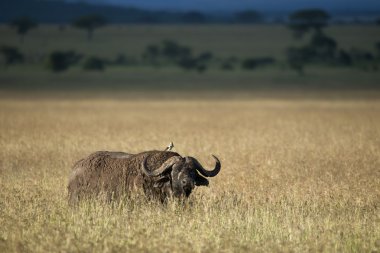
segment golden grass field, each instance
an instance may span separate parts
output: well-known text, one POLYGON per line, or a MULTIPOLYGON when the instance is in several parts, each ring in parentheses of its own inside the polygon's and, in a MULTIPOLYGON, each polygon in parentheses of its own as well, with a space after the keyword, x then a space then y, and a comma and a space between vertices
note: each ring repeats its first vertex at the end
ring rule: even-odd
POLYGON ((19 99, 1 98, 0 104, 0 252, 380 252, 380 100, 265 99, 227 100, 208 99, 162 100, 138 100, 89 98, 85 99, 19 99), (163 149, 170 141, 174 142, 176 151, 183 155, 192 155, 211 168, 213 164, 212 153, 220 157, 223 171, 216 177, 211 179, 209 188, 197 188, 192 194, 188 205, 182 206, 174 203, 164 206, 141 199, 113 206, 89 201, 75 210, 67 206, 67 177, 74 162, 96 150, 116 150, 134 153, 152 149, 163 149))

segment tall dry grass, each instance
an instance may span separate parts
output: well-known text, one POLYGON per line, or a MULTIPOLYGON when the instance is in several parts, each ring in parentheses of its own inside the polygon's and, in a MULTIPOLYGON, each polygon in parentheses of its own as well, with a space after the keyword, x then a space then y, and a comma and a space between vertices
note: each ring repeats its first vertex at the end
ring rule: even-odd
POLYGON ((211 100, 166 101, 132 101, 91 99, 83 100, 23 100, 2 99, 0 106, 0 252, 248 252, 294 252, 363 252, 380 251, 380 101, 266 100, 228 101, 211 100), (222 172, 210 181, 210 187, 196 189, 186 206, 171 203, 166 207, 140 199, 112 206, 91 202, 83 203, 77 210, 67 207, 67 178, 73 162, 97 150, 118 150, 136 153, 144 150, 164 148, 170 141, 174 142, 177 151, 184 155, 193 155, 208 167, 213 164, 210 154, 216 154, 222 160, 222 172))

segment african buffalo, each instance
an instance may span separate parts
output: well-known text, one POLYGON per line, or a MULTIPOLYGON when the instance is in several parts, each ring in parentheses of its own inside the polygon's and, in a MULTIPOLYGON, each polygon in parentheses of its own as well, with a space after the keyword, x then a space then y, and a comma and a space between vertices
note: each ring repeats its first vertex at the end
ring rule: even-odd
POLYGON ((69 204, 73 205, 82 199, 90 198, 95 196, 104 198, 108 201, 119 199, 123 196, 130 196, 137 192, 141 192, 150 198, 158 199, 163 202, 172 197, 177 198, 188 197, 191 193, 195 186, 207 186, 209 183, 205 177, 213 177, 217 175, 221 168, 221 163, 217 157, 213 156, 216 162, 214 169, 210 171, 205 169, 194 157, 182 157, 177 153, 169 151, 149 151, 136 154, 129 154, 121 152, 117 152, 99 151, 92 154, 74 164, 73 169, 70 175, 68 184, 69 204))

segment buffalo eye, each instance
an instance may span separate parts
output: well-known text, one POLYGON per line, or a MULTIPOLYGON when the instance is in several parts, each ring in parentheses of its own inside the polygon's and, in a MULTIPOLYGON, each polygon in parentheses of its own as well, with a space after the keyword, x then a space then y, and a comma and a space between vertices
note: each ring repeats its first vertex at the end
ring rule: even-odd
POLYGON ((186 185, 187 184, 187 180, 185 179, 184 179, 181 181, 182 185, 186 185))

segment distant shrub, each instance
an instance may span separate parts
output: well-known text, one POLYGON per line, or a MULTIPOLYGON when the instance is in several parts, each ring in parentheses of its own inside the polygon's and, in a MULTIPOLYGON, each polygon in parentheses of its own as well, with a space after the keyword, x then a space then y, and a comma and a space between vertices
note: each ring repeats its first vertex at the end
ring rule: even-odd
POLYGON ((286 55, 287 55, 287 61, 290 66, 301 74, 303 67, 300 65, 311 64, 311 63, 318 64, 342 65, 346 66, 350 65, 351 60, 350 55, 346 52, 342 50, 338 51, 338 46, 336 41, 332 38, 325 35, 322 31, 313 33, 308 44, 297 48, 294 47, 288 48, 286 55))
POLYGON ((344 50, 340 50, 338 53, 337 60, 338 65, 345 66, 352 66, 353 62, 352 58, 350 54, 350 53, 344 50))
POLYGON ((68 61, 67 60, 65 52, 54 52, 49 55, 48 64, 48 68, 55 72, 58 72, 66 70, 70 65, 68 61))
POLYGON ((199 56, 197 57, 188 56, 190 57, 184 57, 178 61, 178 66, 186 70, 195 70, 200 73, 202 73, 206 71, 208 67, 207 68, 207 64, 203 58, 199 56))
POLYGON ((180 59, 190 57, 192 52, 191 53, 191 49, 189 47, 183 46, 174 41, 170 40, 166 40, 162 42, 161 53, 164 57, 173 61, 176 61, 180 59))
POLYGON ((203 52, 198 55, 193 55, 191 48, 180 44, 172 40, 164 40, 158 45, 151 44, 146 47, 142 56, 144 62, 152 65, 157 67, 163 64, 171 64, 176 65, 183 69, 188 70, 195 70, 201 73, 207 70, 207 64, 211 61, 213 57, 212 53, 207 51, 203 52))
POLYGON ((145 49, 142 56, 143 60, 149 64, 156 65, 157 65, 160 57, 161 51, 160 52, 160 47, 156 45, 148 45, 145 49))
POLYGON ((369 71, 370 70, 377 70, 377 64, 375 56, 371 53, 360 49, 354 48, 353 47, 350 51, 350 55, 352 59, 354 65, 359 68, 365 70, 369 71))
POLYGON ((181 64, 180 62, 186 61, 190 58, 192 58, 192 50, 188 47, 182 45, 172 40, 164 40, 158 45, 151 44, 146 47, 142 56, 143 60, 147 63, 156 66, 160 66, 158 65, 166 63, 177 64, 181 64))
POLYGON ((326 37, 321 37, 317 38, 313 38, 310 44, 302 47, 294 48, 288 48, 286 55, 287 55, 287 61, 289 66, 301 74, 303 73, 304 64, 323 64, 348 67, 352 66, 360 68, 364 70, 377 70, 378 67, 376 57, 372 53, 359 49, 354 48, 348 51, 342 49, 338 50, 336 42, 330 38, 326 37))
POLYGON ((54 72, 59 72, 67 70, 70 66, 79 62, 82 57, 79 53, 78 55, 75 51, 54 51, 48 56, 47 67, 54 72))
POLYGON ((190 57, 184 57, 178 61, 178 65, 182 68, 186 70, 190 70, 197 69, 198 65, 198 63, 197 59, 190 57))
POLYGON ((337 48, 337 42, 332 38, 327 36, 323 33, 322 32, 318 32, 313 35, 309 44, 309 50, 313 51, 313 55, 312 59, 308 59, 311 61, 324 62, 333 60, 335 56, 337 48))
POLYGON ((245 59, 242 63, 242 68, 248 70, 252 70, 257 68, 260 67, 271 65, 275 63, 275 59, 271 57, 263 57, 261 58, 251 58, 245 59))
POLYGON ((0 48, 0 52, 2 55, 4 59, 5 66, 6 66, 17 63, 21 63, 24 61, 24 57, 22 53, 15 47, 9 46, 1 46, 0 48))
POLYGON ((374 56, 372 53, 359 49, 355 48, 352 48, 350 52, 350 53, 355 61, 370 61, 374 60, 375 57, 374 56))
POLYGON ((94 56, 86 59, 83 64, 83 68, 84 70, 95 71, 103 71, 105 68, 105 60, 101 59, 102 58, 94 57, 94 56))

